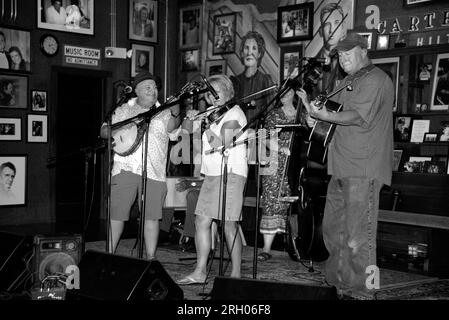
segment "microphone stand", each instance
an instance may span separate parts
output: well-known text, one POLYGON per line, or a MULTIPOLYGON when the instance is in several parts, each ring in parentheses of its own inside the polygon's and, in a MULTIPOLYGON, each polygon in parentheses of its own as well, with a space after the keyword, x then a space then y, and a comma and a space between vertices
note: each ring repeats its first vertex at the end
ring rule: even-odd
MULTIPOLYGON (((206 154, 215 152, 220 150, 224 153, 228 149, 233 147, 237 145, 236 141, 240 137, 252 126, 263 117, 263 115, 269 111, 269 106, 273 104, 273 102, 278 101, 285 93, 296 85, 303 86, 299 82, 300 76, 309 68, 313 68, 313 65, 305 64, 307 65, 303 66, 296 76, 288 82, 289 79, 286 80, 273 98, 258 112, 256 114, 252 121, 251 121, 240 130, 234 138, 232 143, 228 146, 223 146, 216 148, 211 149, 206 151, 206 154)), ((257 172, 258 176, 257 180, 256 195, 256 225, 254 239, 257 241, 258 235, 258 221, 260 194, 259 182, 260 182, 259 172, 257 172)), ((254 244, 253 271, 253 278, 256 278, 257 274, 257 243, 256 241, 254 244)), ((260 162, 258 164, 257 171, 260 169, 260 162)), ((256 148, 258 152, 258 147, 256 144, 256 148)), ((258 161, 256 154, 256 160, 258 161)), ((227 174, 227 171, 224 173, 227 174)), ((222 255, 222 252, 219 253, 222 255)))
MULTIPOLYGON (((222 153, 223 158, 224 162, 223 181, 222 202, 221 223, 220 242, 220 246, 219 269, 219 276, 224 276, 223 263, 224 254, 225 226, 226 201, 227 189, 227 181, 228 175, 227 171, 228 167, 228 161, 229 151, 225 148, 222 153)), ((230 253, 232 256, 232 248, 230 253)), ((235 232, 238 233, 238 228, 235 232)))

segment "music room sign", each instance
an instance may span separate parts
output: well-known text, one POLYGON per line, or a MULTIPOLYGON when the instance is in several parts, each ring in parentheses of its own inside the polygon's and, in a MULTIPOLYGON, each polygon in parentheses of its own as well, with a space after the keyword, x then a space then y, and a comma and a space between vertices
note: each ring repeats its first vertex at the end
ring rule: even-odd
POLYGON ((449 4, 444 1, 428 0, 419 1, 419 5, 413 4, 417 2, 411 0, 397 1, 384 1, 358 0, 357 5, 354 24, 357 30, 365 30, 373 32, 373 39, 380 34, 385 34, 390 35, 390 48, 394 47, 394 43, 399 38, 406 43, 406 47, 412 47, 441 44, 449 44, 449 4))
POLYGON ((78 67, 85 67, 99 69, 101 66, 100 62, 101 60, 101 50, 97 49, 80 47, 75 46, 65 45, 64 48, 63 60, 63 64, 67 66, 78 67))

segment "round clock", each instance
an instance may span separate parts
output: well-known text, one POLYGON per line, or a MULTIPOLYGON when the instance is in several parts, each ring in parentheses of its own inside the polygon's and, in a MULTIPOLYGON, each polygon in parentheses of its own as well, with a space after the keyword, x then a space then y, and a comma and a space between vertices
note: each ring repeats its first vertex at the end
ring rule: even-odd
POLYGON ((59 49, 59 43, 55 36, 48 34, 46 34, 41 37, 40 42, 40 47, 43 54, 49 57, 52 57, 56 55, 59 49))

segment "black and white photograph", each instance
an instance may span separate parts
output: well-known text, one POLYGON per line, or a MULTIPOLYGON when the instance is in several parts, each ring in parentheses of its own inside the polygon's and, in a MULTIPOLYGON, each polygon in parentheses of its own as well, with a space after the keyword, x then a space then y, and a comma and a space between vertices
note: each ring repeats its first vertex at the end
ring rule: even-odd
POLYGON ((47 112, 47 106, 48 102, 47 91, 37 90, 32 90, 31 93, 31 107, 32 111, 47 112))
POLYGON ((314 7, 312 2, 299 4, 282 7, 278 7, 278 21, 277 25, 278 29, 277 36, 277 40, 279 43, 284 42, 289 42, 301 40, 309 40, 313 38, 313 27, 314 7))
POLYGON ((154 69, 154 46, 149 46, 137 44, 132 44, 131 72, 131 77, 135 77, 139 73, 148 72, 153 73, 154 69))
POLYGON ((0 141, 21 141, 21 118, 0 118, 0 141))
POLYGON ((27 119, 27 142, 34 143, 48 143, 48 116, 46 115, 28 114, 27 119))
POLYGON ((214 24, 213 33, 214 35, 213 52, 214 55, 231 53, 235 52, 236 45, 236 41, 235 37, 236 33, 236 13, 227 14, 219 15, 214 16, 214 24))
POLYGON ((220 59, 222 60, 207 60, 205 63, 206 73, 206 77, 219 74, 226 74, 226 60, 224 59, 220 59))
POLYGON ((76 33, 90 35, 94 35, 94 7, 94 0, 37 0, 37 24, 38 28, 65 32, 76 33))
POLYGON ((26 204, 26 187, 27 165, 27 155, 0 155, 0 207, 5 206, 18 206, 26 204))
POLYGON ((400 57, 388 57, 390 58, 385 58, 371 59, 372 63, 384 71, 389 76, 393 83, 394 87, 394 91, 395 95, 394 104, 392 107, 393 112, 396 112, 398 108, 399 81, 399 69, 400 57))
POLYGON ((394 118, 394 141, 401 142, 406 142, 410 141, 411 133, 411 126, 412 118, 409 116, 398 116, 394 118))
POLYGON ((282 81, 288 78, 292 78, 297 77, 302 66, 302 62, 303 48, 302 46, 290 46, 288 47, 281 47, 280 68, 280 77, 281 81, 282 81))
POLYGON ((0 74, 0 109, 4 108, 21 109, 26 109, 28 106, 28 77, 19 75, 0 74))
POLYGON ((180 49, 195 48, 199 47, 201 43, 202 21, 202 10, 201 6, 193 6, 193 7, 180 8, 180 29, 179 34, 180 40, 179 45, 180 49))
POLYGON ((24 30, 0 27, 0 69, 5 70, 10 70, 16 72, 30 72, 31 53, 30 44, 30 32, 24 30))
POLYGON ((430 109, 435 111, 448 110, 449 104, 449 53, 446 53, 437 55, 436 69, 434 73, 433 85, 432 92, 432 98, 431 102, 430 109))
POLYGON ((200 50, 196 49, 195 50, 191 50, 183 51, 182 54, 182 66, 181 70, 184 71, 195 71, 199 70, 199 51, 200 50))
POLYGON ((158 1, 146 0, 129 0, 129 19, 128 35, 129 39, 142 41, 147 42, 157 42, 158 28, 158 1))

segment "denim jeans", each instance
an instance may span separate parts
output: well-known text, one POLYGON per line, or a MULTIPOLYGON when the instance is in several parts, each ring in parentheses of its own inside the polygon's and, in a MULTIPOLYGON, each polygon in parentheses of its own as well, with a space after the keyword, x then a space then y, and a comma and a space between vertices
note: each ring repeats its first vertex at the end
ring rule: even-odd
POLYGON ((323 223, 323 236, 326 247, 329 252, 329 257, 326 263, 326 279, 328 283, 335 286, 340 290, 344 291, 367 292, 365 283, 368 276, 365 269, 370 265, 376 265, 376 240, 379 200, 379 195, 381 184, 378 180, 357 177, 337 178, 332 177, 329 183, 328 188, 323 223))

